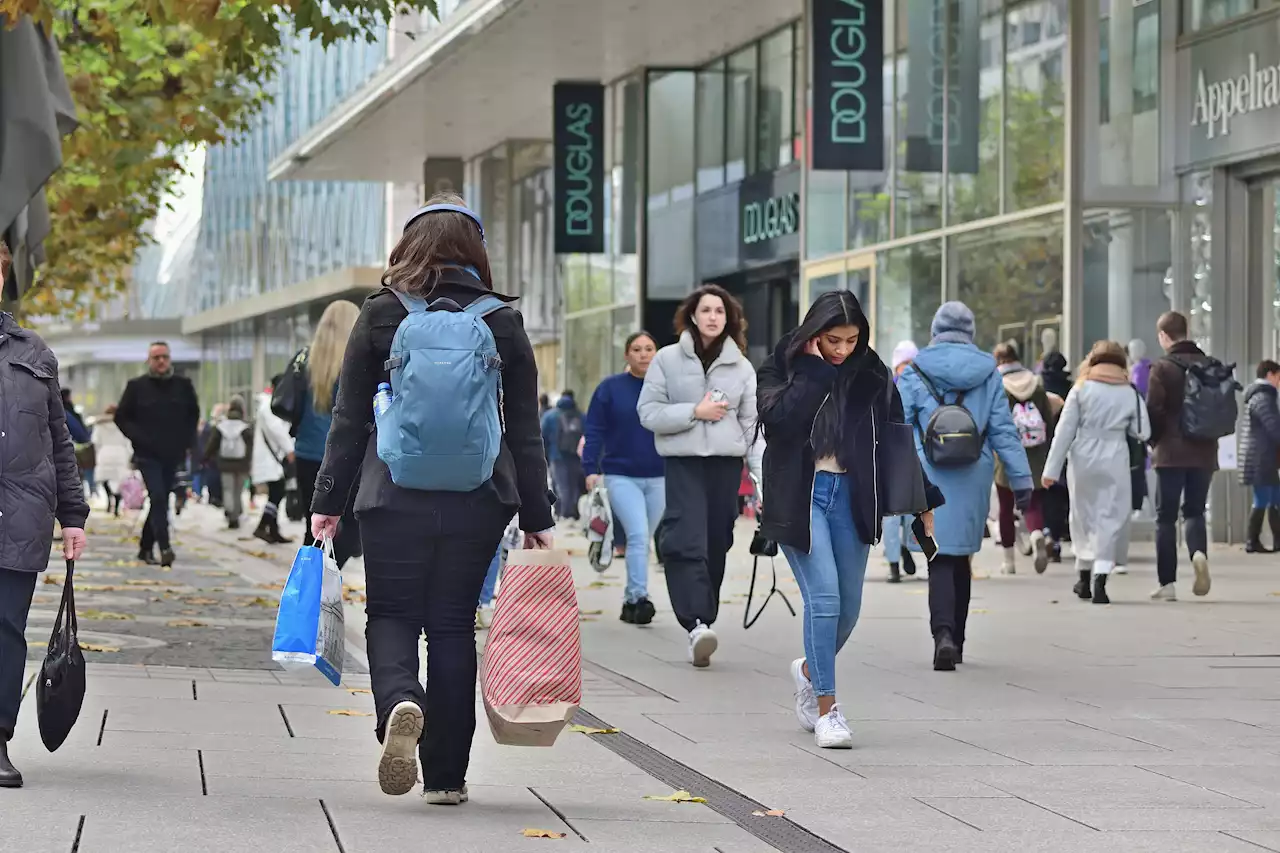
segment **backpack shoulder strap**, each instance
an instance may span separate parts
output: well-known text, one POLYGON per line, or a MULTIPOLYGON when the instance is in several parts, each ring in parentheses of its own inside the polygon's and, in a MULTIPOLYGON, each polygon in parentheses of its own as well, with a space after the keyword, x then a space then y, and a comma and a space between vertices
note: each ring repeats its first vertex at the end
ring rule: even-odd
POLYGON ((420 297, 407 294, 400 291, 392 289, 392 292, 410 314, 419 313, 425 313, 428 309, 426 301, 420 297))
POLYGON ((910 368, 917 373, 921 378, 926 389, 935 400, 938 405, 945 405, 945 400, 942 394, 940 394, 932 380, 929 376, 914 363, 913 363, 910 368))
POLYGON ((463 310, 467 313, 474 316, 483 318, 503 308, 508 307, 505 302, 492 295, 486 295, 475 300, 463 310))

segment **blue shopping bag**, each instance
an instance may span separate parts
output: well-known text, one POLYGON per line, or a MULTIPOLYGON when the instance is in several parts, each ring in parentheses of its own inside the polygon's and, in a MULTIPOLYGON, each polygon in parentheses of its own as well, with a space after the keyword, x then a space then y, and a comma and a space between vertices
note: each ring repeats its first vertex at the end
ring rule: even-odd
POLYGON ((345 640, 341 574, 333 557, 331 540, 324 540, 321 546, 303 546, 298 551, 281 596, 272 648, 272 659, 287 669, 316 668, 335 686, 340 685, 345 654, 345 640))

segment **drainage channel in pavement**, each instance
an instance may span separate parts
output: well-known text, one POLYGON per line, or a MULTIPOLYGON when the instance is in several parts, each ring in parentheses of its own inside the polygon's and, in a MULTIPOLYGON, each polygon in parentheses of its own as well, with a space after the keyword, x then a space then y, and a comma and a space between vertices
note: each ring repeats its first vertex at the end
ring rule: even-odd
MULTIPOLYGON (((706 800, 707 807, 724 816, 755 837, 784 853, 848 853, 844 850, 783 816, 763 821, 752 813, 769 810, 766 806, 670 757, 626 733, 588 735, 594 741, 675 790, 687 791, 706 800)), ((611 729, 609 724, 585 710, 579 710, 572 722, 590 728, 611 729)))

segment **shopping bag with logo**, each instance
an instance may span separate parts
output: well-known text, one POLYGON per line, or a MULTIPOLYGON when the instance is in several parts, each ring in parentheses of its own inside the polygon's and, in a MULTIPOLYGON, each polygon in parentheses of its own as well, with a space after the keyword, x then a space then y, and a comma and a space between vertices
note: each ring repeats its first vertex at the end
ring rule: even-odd
POLYGON ((481 677, 484 705, 494 738, 499 744, 522 746, 551 746, 581 703, 581 653, 578 620, 578 606, 568 554, 564 551, 517 550, 510 552, 502 577, 502 594, 498 599, 483 658, 481 677))
POLYGON ((335 686, 340 685, 345 655, 345 640, 341 574, 334 559, 332 540, 325 539, 317 546, 303 546, 298 551, 281 597, 272 649, 272 659, 287 669, 302 669, 314 667, 335 686))

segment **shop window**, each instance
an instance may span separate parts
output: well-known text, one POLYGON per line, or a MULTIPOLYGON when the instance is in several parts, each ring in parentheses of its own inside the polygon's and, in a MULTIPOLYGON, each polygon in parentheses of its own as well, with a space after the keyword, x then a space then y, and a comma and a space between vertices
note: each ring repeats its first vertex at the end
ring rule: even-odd
POLYGON ((1030 47, 1025 40, 1016 46, 1011 40, 1007 48, 1005 137, 1006 153, 1006 211, 1021 210, 1060 201, 1063 197, 1065 89, 1062 72, 1066 42, 1062 24, 1067 15, 1068 0, 1033 0, 1008 9, 1009 32, 1025 31, 1034 22, 1036 32, 1056 33, 1030 47))
POLYGON ((920 348, 928 344, 932 319, 942 301, 942 263, 941 240, 928 240, 876 253, 875 314, 872 327, 875 346, 879 352, 887 355, 900 340, 913 340, 920 348))
POLYGON ((741 180, 755 166, 756 156, 757 124, 756 120, 759 71, 759 54, 758 45, 753 45, 730 56, 728 60, 726 131, 727 155, 726 179, 730 182, 741 180))
POLYGON ((805 253, 807 258, 818 258, 839 253, 845 249, 845 222, 844 211, 848 174, 844 172, 824 171, 813 171, 809 173, 804 215, 805 253))
POLYGON ((793 78, 794 68, 794 28, 788 27, 762 40, 761 44, 758 135, 756 171, 772 171, 792 161, 795 82, 793 78))
POLYGON ((1083 302, 1088 308, 1082 316, 1083 341, 1087 348, 1096 340, 1115 340, 1128 347, 1133 340, 1141 340, 1147 358, 1157 358, 1160 352, 1156 335, 1156 322, 1162 313, 1173 308, 1171 288, 1172 281, 1174 216, 1171 210, 1155 208, 1121 209, 1086 211, 1083 235, 1083 302))
POLYGON ((1182 0, 1184 32, 1192 32, 1217 25, 1250 12, 1257 8, 1257 0, 1182 0))
POLYGON ((1063 286, 1063 231, 1061 214, 1056 214, 1014 224, 957 235, 951 238, 951 274, 955 275, 955 296, 971 308, 976 318, 975 344, 988 352, 1002 341, 1015 340, 1027 365, 1038 362, 1046 351, 1060 345, 1063 286))
POLYGON ((654 210, 692 197, 694 180, 694 153, 693 132, 695 117, 695 76, 694 72, 676 71, 651 75, 649 86, 648 127, 649 209, 654 210))
POLYGON ((697 151, 697 191, 701 193, 725 185, 726 61, 721 59, 697 72, 696 89, 697 151))
MULTIPOLYGON (((942 175, 938 172, 913 171, 913 164, 908 161, 909 117, 913 110, 922 109, 919 105, 912 107, 910 81, 911 58, 907 54, 907 25, 899 27, 898 40, 898 56, 894 69, 898 99, 896 110, 897 134, 898 142, 896 156, 898 167, 894 182, 897 215, 896 236, 901 237, 934 230, 942 226, 942 175)), ((918 97, 927 99, 927 91, 918 97)), ((903 21, 907 16, 901 15, 898 20, 903 21)))
POLYGON ((1191 277, 1188 315, 1190 335, 1205 351, 1211 351, 1211 323, 1213 286, 1212 263, 1212 226, 1213 192, 1212 173, 1207 171, 1191 174, 1187 179, 1189 207, 1186 214, 1189 224, 1191 277))
POLYGON ((954 5, 952 10, 959 10, 959 15, 953 14, 947 25, 955 30, 952 43, 958 45, 962 68, 964 57, 978 48, 974 42, 991 45, 997 60, 991 65, 982 64, 975 81, 960 79, 961 104, 973 98, 963 91, 965 86, 977 84, 977 115, 971 118, 962 114, 951 121, 949 126, 963 134, 976 135, 976 139, 954 148, 949 164, 950 223, 961 223, 1000 214, 1000 140, 1001 136, 1003 81, 1001 72, 1003 13, 1000 2, 984 1, 970 6, 954 5))
MULTIPOLYGON (((890 239, 891 183, 889 176, 889 156, 885 156, 885 168, 877 172, 865 171, 849 173, 848 190, 846 248, 862 248, 890 239)), ((882 71, 884 84, 881 108, 885 152, 892 151, 892 124, 894 112, 893 78, 895 63, 892 57, 886 57, 882 71)), ((893 23, 891 15, 885 15, 884 44, 892 44, 893 23)))

